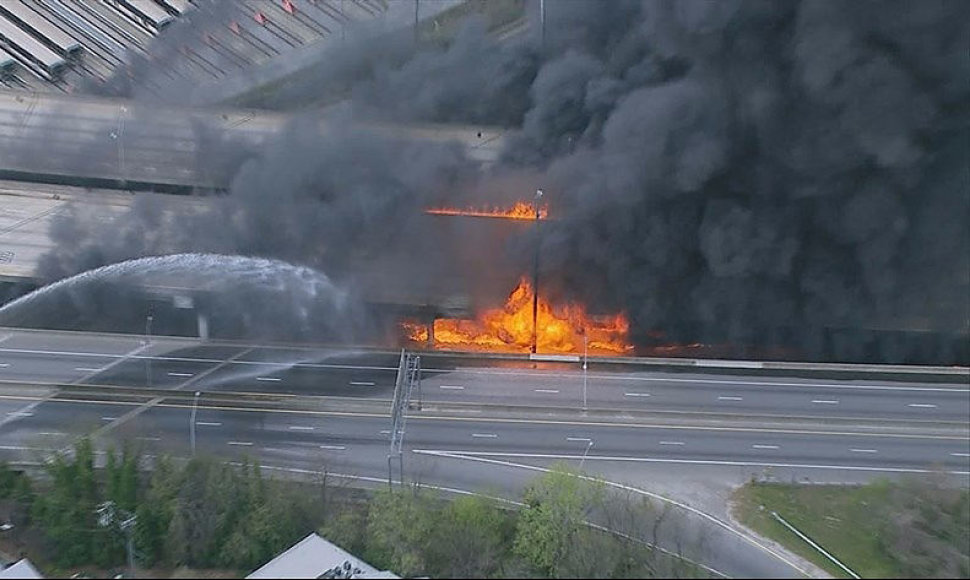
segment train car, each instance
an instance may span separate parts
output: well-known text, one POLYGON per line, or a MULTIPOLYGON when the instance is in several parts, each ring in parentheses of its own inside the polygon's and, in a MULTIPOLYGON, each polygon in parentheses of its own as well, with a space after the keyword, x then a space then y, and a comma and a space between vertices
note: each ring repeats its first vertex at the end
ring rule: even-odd
POLYGON ((159 32, 174 21, 174 17, 159 5, 152 0, 103 0, 116 7, 133 20, 145 28, 155 33, 159 32))
POLYGON ((0 78, 5 78, 14 72, 17 66, 17 61, 14 56, 2 48, 0 48, 0 78))
POLYGON ((25 4, 20 0, 4 0, 0 7, 0 13, 39 40, 49 48, 63 57, 68 58, 74 57, 82 50, 82 46, 72 37, 25 4))
POLYGON ((20 63, 37 72, 45 79, 53 81, 59 80, 61 76, 67 67, 67 62, 60 56, 22 29, 15 23, 0 15, 0 39, 6 46, 7 51, 18 59, 20 63))

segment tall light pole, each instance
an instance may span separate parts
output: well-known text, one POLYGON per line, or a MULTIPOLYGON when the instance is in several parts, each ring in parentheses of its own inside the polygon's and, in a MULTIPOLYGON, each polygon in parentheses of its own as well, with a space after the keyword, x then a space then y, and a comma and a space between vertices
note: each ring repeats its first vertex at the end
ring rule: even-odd
POLYGON ((539 262, 540 240, 540 208, 539 203, 543 193, 542 189, 537 189, 534 200, 535 220, 535 242, 533 272, 533 296, 532 319, 532 330, 531 353, 534 354, 537 352, 537 314, 539 290, 539 262))
POLYGON ((583 370, 583 412, 587 411, 587 382, 588 354, 588 336, 584 328, 584 355, 582 368, 583 370))
POLYGON ((588 452, 593 445, 593 440, 589 439, 587 443, 586 449, 584 451, 579 468, 581 471, 582 469, 588 452))
MULTIPOLYGON (((152 384, 151 365, 151 353, 149 352, 146 361, 146 386, 150 388, 152 384)), ((148 314, 146 318, 146 329, 145 333, 146 337, 146 345, 151 345, 151 326, 153 319, 152 314, 148 314)))
POLYGON ((196 452, 196 423, 197 405, 201 392, 197 390, 194 394, 193 405, 190 420, 190 443, 192 456, 194 457, 196 452))

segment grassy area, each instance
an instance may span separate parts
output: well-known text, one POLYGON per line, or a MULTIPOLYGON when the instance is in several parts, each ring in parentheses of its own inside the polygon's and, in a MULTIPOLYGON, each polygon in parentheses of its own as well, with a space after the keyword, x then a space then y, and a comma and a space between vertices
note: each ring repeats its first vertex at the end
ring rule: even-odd
POLYGON ((900 484, 883 481, 863 486, 797 485, 751 482, 735 493, 735 516, 744 524, 766 537, 777 541, 840 579, 850 576, 772 517, 774 511, 863 578, 966 577, 970 547, 970 532, 966 529, 970 516, 970 491, 942 488, 932 483, 911 481, 900 484))

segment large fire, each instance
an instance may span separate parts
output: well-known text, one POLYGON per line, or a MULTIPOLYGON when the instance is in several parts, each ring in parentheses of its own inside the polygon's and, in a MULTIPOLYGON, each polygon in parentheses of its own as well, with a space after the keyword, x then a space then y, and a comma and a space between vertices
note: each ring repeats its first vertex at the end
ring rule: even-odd
MULTIPOLYGON (((425 213, 435 215, 478 217, 498 218, 524 220, 534 220, 536 217, 536 208, 531 204, 520 201, 510 208, 505 209, 496 207, 490 208, 470 208, 466 209, 450 208, 433 208, 425 210, 425 213)), ((547 219, 548 215, 548 207, 539 207, 539 219, 547 219)))
MULTIPOLYGON (((473 350, 526 352, 531 348, 533 326, 532 319, 533 290, 531 285, 524 277, 512 292, 503 307, 487 311, 474 320, 462 319, 438 319, 433 322, 434 348, 450 350, 473 350)), ((586 347, 592 354, 626 354, 633 350, 627 340, 629 325, 623 314, 603 317, 588 316, 583 305, 571 304, 554 307, 540 297, 537 309, 537 351, 547 353, 582 353, 586 347)), ((404 326, 410 340, 428 342, 428 329, 424 324, 408 322, 404 326)))

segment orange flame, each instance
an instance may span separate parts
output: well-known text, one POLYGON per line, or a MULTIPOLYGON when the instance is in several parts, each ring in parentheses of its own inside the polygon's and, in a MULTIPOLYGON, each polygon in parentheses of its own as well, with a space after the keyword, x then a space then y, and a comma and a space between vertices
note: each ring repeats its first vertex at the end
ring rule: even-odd
MULTIPOLYGON (((531 204, 519 201, 509 209, 504 209, 496 207, 490 208, 470 208, 466 209, 450 208, 433 208, 425 210, 426 214, 437 215, 479 217, 500 218, 522 220, 534 220, 536 217, 536 208, 531 204)), ((548 208, 544 206, 539 208, 539 219, 547 219, 548 215, 548 208)))
MULTIPOLYGON (((528 351, 531 346, 533 288, 524 277, 512 292, 503 307, 487 311, 474 320, 460 319, 438 319, 433 322, 434 348, 450 350, 476 350, 514 352, 528 351)), ((627 341, 629 325, 623 314, 601 317, 588 316, 583 306, 576 304, 554 307, 540 297, 537 310, 537 351, 548 353, 583 353, 584 347, 594 354, 623 354, 631 351, 632 347, 627 341), (585 331, 586 345, 583 337, 585 331)), ((428 340, 427 326, 414 322, 404 322, 404 329, 410 340, 424 342, 428 340)))

